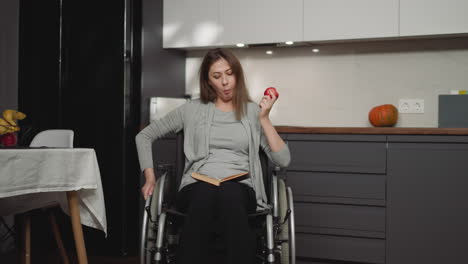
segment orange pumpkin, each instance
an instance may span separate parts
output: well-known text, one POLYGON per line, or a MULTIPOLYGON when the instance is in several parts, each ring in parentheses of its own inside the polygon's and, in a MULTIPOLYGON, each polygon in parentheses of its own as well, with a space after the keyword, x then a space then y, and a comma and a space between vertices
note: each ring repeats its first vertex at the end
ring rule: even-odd
POLYGON ((377 106, 371 109, 369 113, 369 120, 372 125, 376 127, 389 127, 393 126, 397 123, 398 117, 398 111, 396 107, 390 104, 386 104, 378 106, 377 106))

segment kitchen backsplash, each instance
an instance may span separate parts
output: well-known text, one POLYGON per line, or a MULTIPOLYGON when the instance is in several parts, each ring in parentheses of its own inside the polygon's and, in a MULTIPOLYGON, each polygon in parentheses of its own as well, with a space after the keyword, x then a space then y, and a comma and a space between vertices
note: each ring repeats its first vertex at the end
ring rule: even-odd
MULTIPOLYGON (((399 98, 413 98, 424 99, 425 114, 400 114, 397 127, 438 127, 438 94, 449 94, 452 89, 468 90, 468 37, 454 38, 404 40, 391 40, 367 42, 335 43, 322 43, 305 47, 260 47, 233 49, 243 65, 250 94, 254 101, 259 101, 266 87, 273 86, 279 90, 280 96, 271 113, 272 122, 276 125, 303 126, 362 127, 371 126, 368 121, 368 112, 372 107, 383 104, 392 104, 398 107, 399 98), (273 50, 273 55, 265 54, 266 50, 273 50), (321 52, 315 53, 311 51, 317 47, 321 52)), ((198 69, 205 50, 197 50, 187 52, 186 75, 186 94, 198 94, 198 69)))

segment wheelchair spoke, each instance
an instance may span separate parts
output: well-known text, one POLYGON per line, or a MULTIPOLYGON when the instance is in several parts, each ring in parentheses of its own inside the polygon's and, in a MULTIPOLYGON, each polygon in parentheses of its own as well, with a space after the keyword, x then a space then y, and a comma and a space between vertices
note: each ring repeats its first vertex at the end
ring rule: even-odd
POLYGON ((157 221, 152 219, 151 210, 152 209, 148 206, 149 207, 145 207, 145 209, 147 213, 149 222, 154 223, 158 222, 157 221))
POLYGON ((286 214, 281 224, 282 225, 286 224, 287 220, 288 221, 291 214, 291 209, 288 208, 286 212, 286 214))

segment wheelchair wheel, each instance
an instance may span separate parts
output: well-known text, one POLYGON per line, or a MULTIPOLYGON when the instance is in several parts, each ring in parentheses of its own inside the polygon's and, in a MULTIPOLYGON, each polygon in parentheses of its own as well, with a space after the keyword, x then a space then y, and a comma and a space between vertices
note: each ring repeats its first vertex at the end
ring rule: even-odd
POLYGON ((291 211, 290 216, 288 221, 289 237, 289 252, 290 264, 295 264, 296 262, 296 249, 295 228, 295 214, 293 200, 293 195, 291 187, 287 187, 288 207, 291 211))
POLYGON ((146 201, 144 210, 142 230, 140 249, 140 264, 151 264, 154 257, 156 246, 156 241, 158 218, 158 214, 161 209, 159 208, 160 204, 160 197, 159 193, 160 189, 161 181, 162 180, 158 179, 155 185, 154 192, 146 201))
MULTIPOLYGON (((282 225, 279 234, 279 241, 286 241, 281 243, 281 255, 279 259, 281 264, 289 264, 289 225, 282 225)), ((278 196, 279 218, 279 222, 283 221, 286 215, 288 206, 286 188, 284 180, 278 178, 278 196)))
POLYGON ((279 234, 279 240, 283 242, 281 244, 281 249, 280 264, 295 264, 295 246, 294 213, 292 197, 292 191, 290 187, 286 187, 284 180, 278 179, 278 185, 279 221, 283 221, 286 216, 288 209, 292 210, 291 211, 289 217, 286 224, 282 225, 279 234))

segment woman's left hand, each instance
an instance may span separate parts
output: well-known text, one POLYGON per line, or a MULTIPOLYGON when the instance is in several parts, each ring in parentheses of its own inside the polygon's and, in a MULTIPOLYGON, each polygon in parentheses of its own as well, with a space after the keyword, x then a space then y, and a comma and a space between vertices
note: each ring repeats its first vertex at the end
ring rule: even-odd
POLYGON ((274 103, 276 102, 277 98, 273 92, 271 91, 269 91, 269 95, 267 95, 263 96, 259 104, 261 110, 259 114, 259 119, 267 119, 269 118, 269 114, 272 108, 274 103))

